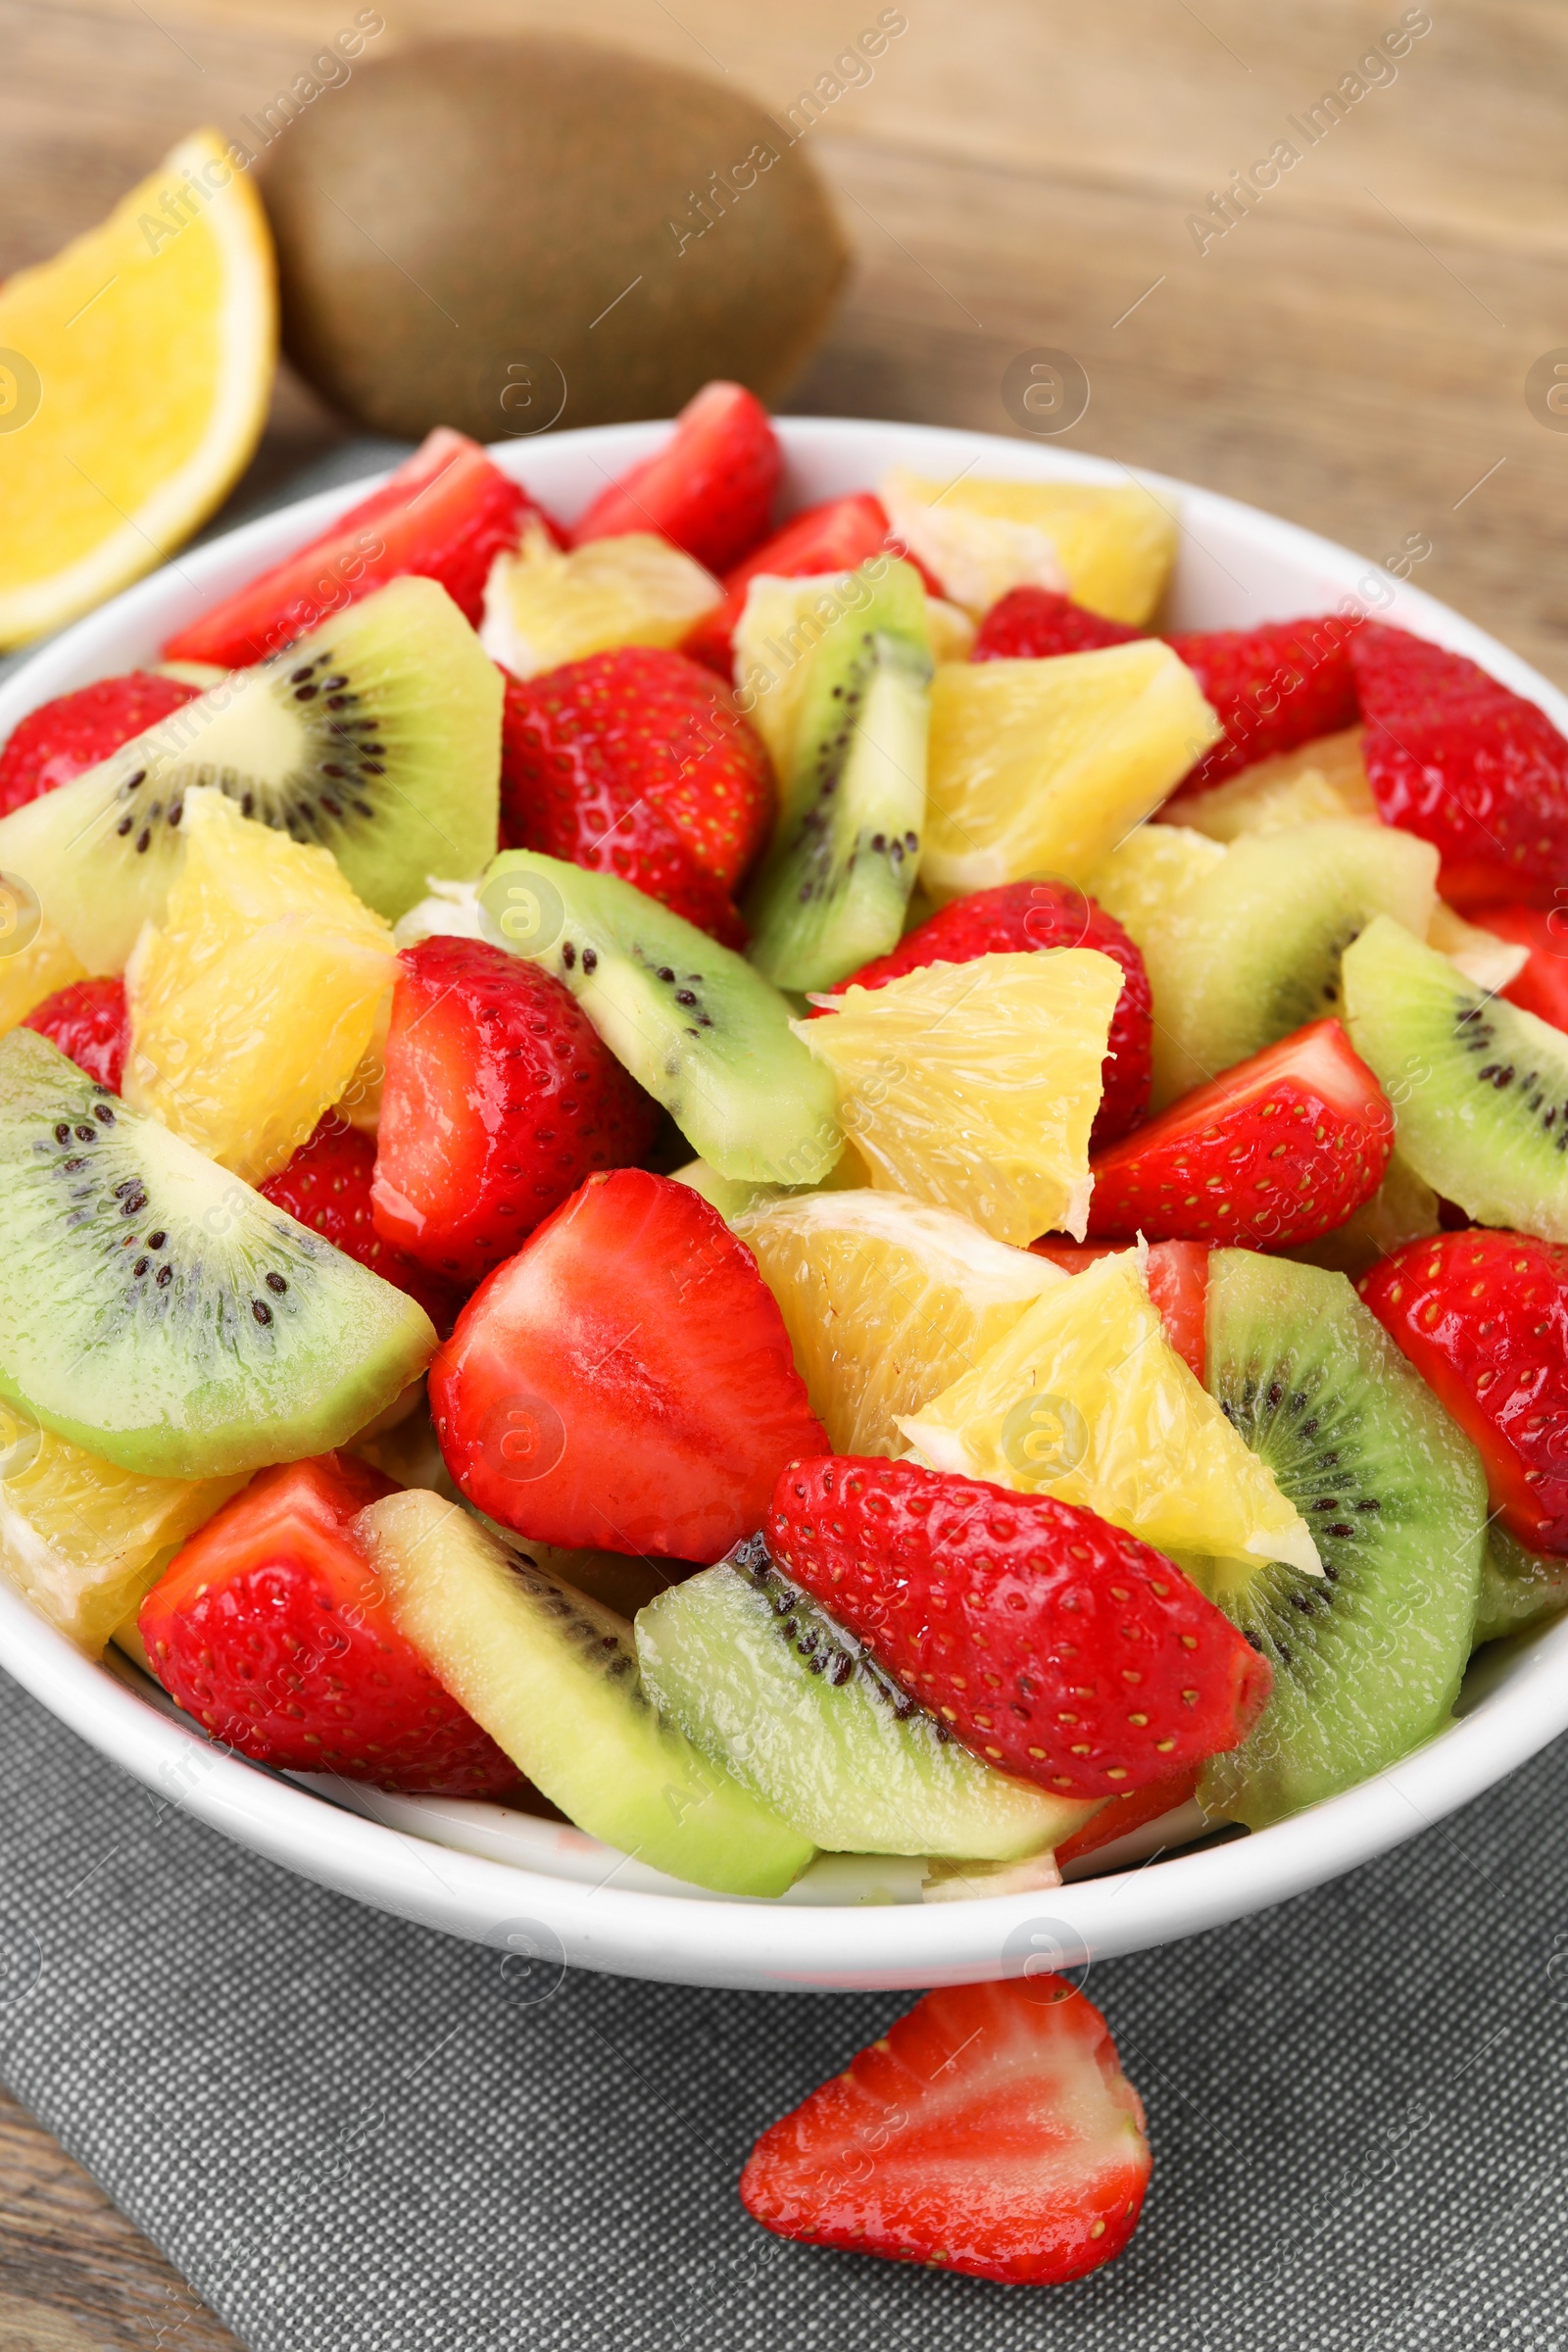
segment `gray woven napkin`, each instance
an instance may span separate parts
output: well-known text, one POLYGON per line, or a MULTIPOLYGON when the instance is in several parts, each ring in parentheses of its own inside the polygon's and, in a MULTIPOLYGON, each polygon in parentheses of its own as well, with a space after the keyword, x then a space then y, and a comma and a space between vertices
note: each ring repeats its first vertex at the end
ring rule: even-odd
POLYGON ((1252 1920, 1157 1952, 1093 1966, 1089 1979, 1147 2104, 1156 2164, 1143 2226, 1121 2261, 1070 2289, 1011 2289, 771 2240, 739 2208, 734 2183, 754 2135, 886 2026, 911 1996, 708 1992, 582 1974, 512 1984, 497 1954, 378 1915, 258 1861, 118 1773, 0 1677, 0 2075, 256 2352, 843 2352, 954 2345, 963 2352, 1547 2352, 1568 2340, 1568 1744, 1394 1855, 1252 1920))

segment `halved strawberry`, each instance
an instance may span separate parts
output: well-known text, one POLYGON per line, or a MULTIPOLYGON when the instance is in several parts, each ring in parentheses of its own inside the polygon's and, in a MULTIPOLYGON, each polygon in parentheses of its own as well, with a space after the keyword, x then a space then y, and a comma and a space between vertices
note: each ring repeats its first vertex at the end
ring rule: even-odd
POLYGON ((778 1308, 752 1256, 711 1207, 687 1186, 637 1169, 592 1178, 477 1290, 430 1370, 431 1410, 448 1467, 466 1496, 490 1516, 544 1543, 711 1562, 760 1526, 780 1470, 794 1455, 828 1452, 828 1441, 810 1410, 778 1308))
POLYGON ((19 721, 0 751, 0 817, 70 781, 108 757, 126 742, 198 695, 198 687, 154 673, 138 671, 103 679, 46 703, 19 721))
POLYGON ((1172 1775, 1105 1802, 1071 1838, 1054 1850, 1058 1871, 1190 1802, 1197 1791, 1202 1766, 1195 1763, 1172 1775))
POLYGON ((1568 1030, 1568 907, 1559 901, 1549 908, 1531 905, 1484 903, 1471 907, 1468 919, 1502 938, 1529 950, 1529 961, 1499 993, 1507 1000, 1560 1029, 1568 1030))
POLYGON ((772 1558, 858 1639, 889 1673, 963 1743, 1003 1771, 1073 1797, 1109 1797, 1159 1779, 1245 1740, 1269 1694, 1271 1669, 1222 1613, 1163 1555, 1082 1507, 903 1462, 849 1457, 792 1462, 778 1479, 764 1530, 772 1558))
POLYGON ((621 648, 588 657, 523 680, 507 677, 503 718, 502 837, 504 846, 534 850, 597 871, 613 872, 730 946, 743 946, 746 934, 731 897, 770 831, 776 795, 761 740, 711 673, 679 653, 646 648, 621 648))
POLYGON ((154 1672, 172 1697, 218 1739, 257 1761, 281 1770, 328 1773, 405 1792, 475 1797, 509 1794, 520 1787, 516 1768, 446 1690, 394 1624, 378 1577, 348 1532, 355 1514, 395 1490, 394 1482, 353 1455, 329 1454, 262 1471, 183 1546, 142 1604, 137 1621, 154 1672))
POLYGON ((348 1255, 416 1299, 443 1337, 450 1329, 463 1299, 462 1288, 436 1275, 379 1234, 372 1218, 372 1190, 377 1149, 370 1138, 329 1112, 282 1170, 268 1178, 259 1188, 266 1197, 348 1255))
MULTIPOLYGON (((861 492, 824 502, 793 516, 723 576, 724 602, 698 623, 681 650, 729 680, 732 671, 733 634, 743 612, 751 580, 756 576, 799 577, 852 570, 883 551, 904 553, 895 544, 887 513, 875 495, 861 492)), ((934 578, 918 565, 932 594, 942 593, 934 578)))
POLYGON ((475 627, 481 617, 486 580, 496 555, 517 547, 525 517, 535 515, 562 545, 562 530, 524 489, 495 466, 477 443, 447 427, 438 427, 379 489, 350 508, 311 543, 272 565, 168 640, 165 658, 241 666, 257 662, 396 576, 417 574, 438 580, 475 627))
POLYGON ((1058 1975, 1039 1974, 1004 1983, 950 1986, 928 1993, 870 2047, 760 2137, 742 2174, 739 2196, 753 2217, 779 2235, 1009 2283, 1053 2284, 1083 2277, 1120 2253, 1137 2226, 1151 2168, 1142 2103, 1123 2074, 1103 2017, 1084 1993, 1058 1975))
POLYGON ((388 1030, 371 1199, 374 1225, 381 1237, 449 1282, 470 1287, 502 1261, 595 1170, 624 1165, 648 1152, 659 1108, 615 1059, 563 982, 541 968, 485 942, 437 935, 402 953, 388 1030))
POLYGON ((1341 1226, 1380 1187, 1394 1144, 1394 1114, 1373 1074, 1354 1053, 1340 1022, 1329 1018, 1308 1025, 1182 1098, 1146 1127, 1136 1131, 1095 1159, 1088 1231, 1099 1238, 1187 1239, 1253 1249, 1281 1248, 1312 1240, 1341 1226))
MULTIPOLYGON (((1206 1358, 1205 1324, 1208 1267, 1208 1245, 1195 1241, 1171 1240, 1152 1243, 1148 1251, 1145 1280, 1152 1302, 1160 1315, 1166 1339, 1200 1383, 1204 1381, 1206 1358)), ((1080 1244, 1050 1235, 1030 1245, 1033 1252, 1044 1256, 1070 1274, 1077 1274, 1104 1256, 1128 1248, 1128 1243, 1080 1244)))
POLYGON ((128 1043, 128 1013, 123 979, 116 974, 77 981, 48 997, 28 1013, 22 1024, 46 1037, 64 1054, 95 1080, 119 1094, 128 1043))
POLYGON ((602 492, 572 528, 572 544, 624 533, 654 533, 666 538, 715 574, 725 572, 747 555, 766 533, 772 504, 782 476, 784 457, 766 411, 752 393, 737 383, 715 380, 705 386, 679 414, 673 433, 656 455, 639 463, 602 492))
POLYGON ((1181 782, 1172 799, 1203 791, 1248 765, 1354 725, 1358 710, 1356 685, 1348 650, 1359 624, 1344 615, 1324 615, 1244 630, 1177 633, 1167 640, 1196 676, 1226 731, 1181 782))
POLYGON ((1568 1555, 1568 1250, 1519 1233, 1470 1228, 1412 1243, 1384 1259, 1360 1281, 1360 1295, 1481 1454, 1492 1505, 1510 1534, 1533 1551, 1568 1555))
POLYGON ((1512 691, 1469 660, 1386 625, 1367 623, 1353 638, 1349 654, 1365 724, 1364 759, 1373 796, 1383 820, 1434 842, 1442 854, 1440 887, 1444 898, 1464 912, 1487 900, 1513 899, 1550 906, 1568 863, 1568 742, 1537 705, 1512 691))
MULTIPOLYGON (((1121 966, 1125 979, 1110 1025, 1108 1051, 1102 1069, 1103 1090, 1092 1132, 1092 1145, 1106 1144, 1129 1129, 1148 1110, 1152 1026, 1151 989, 1141 952, 1121 924, 1073 884, 1053 879, 1001 885, 953 902, 906 934, 894 951, 865 964, 837 986, 873 989, 932 963, 964 963, 989 953, 1020 953, 1080 946, 1101 951, 1121 966)), ((832 1009, 818 1005, 812 1014, 832 1009)))
POLYGON ((1095 613, 1060 593, 1027 584, 1006 593, 985 614, 971 652, 971 661, 1049 658, 1071 653, 1099 650, 1139 638, 1144 632, 1095 613))

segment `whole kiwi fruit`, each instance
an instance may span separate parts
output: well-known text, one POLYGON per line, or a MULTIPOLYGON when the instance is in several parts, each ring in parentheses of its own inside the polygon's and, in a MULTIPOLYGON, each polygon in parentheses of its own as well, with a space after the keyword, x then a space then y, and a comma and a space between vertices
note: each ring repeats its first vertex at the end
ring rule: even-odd
POLYGON ((369 429, 413 438, 443 422, 485 441, 543 428, 672 414, 710 377, 736 378, 767 401, 782 393, 819 337, 847 264, 846 241, 806 153, 757 103, 705 77, 576 41, 524 36, 418 43, 364 66, 270 140, 261 180, 278 253, 285 351, 317 390, 369 429))

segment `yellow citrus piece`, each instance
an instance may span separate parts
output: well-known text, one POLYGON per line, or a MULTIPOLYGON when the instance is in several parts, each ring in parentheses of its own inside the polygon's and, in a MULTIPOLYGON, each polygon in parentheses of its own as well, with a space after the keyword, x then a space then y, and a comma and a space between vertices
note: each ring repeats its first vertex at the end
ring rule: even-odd
POLYGON ((1049 1230, 1084 1235, 1089 1204, 1088 1137, 1100 1097, 1109 1027, 1123 981, 1119 966, 1096 950, 1066 949, 1046 953, 986 955, 966 963, 927 965, 872 991, 854 986, 833 997, 827 1016, 790 1023, 794 1033, 835 1072, 844 1128, 869 1168, 873 1187, 951 1207, 997 1240, 1022 1247, 1049 1230))
POLYGON ((244 1476, 193 1481, 144 1476, 113 1466, 66 1440, 37 1428, 14 1405, 0 1403, 0 1568, 48 1619, 90 1654, 98 1654, 122 1619, 141 1601, 175 1547, 246 1483, 244 1476))
POLYGON ((1150 638, 1087 654, 940 666, 932 686, 928 768, 928 815, 920 880, 933 897, 952 897, 1040 874, 1062 875, 1081 884, 1122 838, 1152 812, 1222 730, 1189 667, 1163 643, 1150 638))
POLYGON ((1275 831, 1300 823, 1348 818, 1378 821, 1362 755, 1362 730, 1358 726, 1251 765, 1204 793, 1175 805, 1172 818, 1225 844, 1252 831, 1275 831))
POLYGON ((1166 1339, 1145 1284, 1143 1246, 1105 1257, 1041 1297, 983 1361, 916 1414, 900 1419, 904 1435, 931 1466, 1087 1507, 1162 1550, 1290 1562, 1308 1573, 1320 1572, 1316 1548, 1306 1524, 1166 1339))
POLYGON ((46 263, 19 272, 0 289, 0 644, 15 645, 67 622, 163 562, 220 502, 246 464, 262 430, 276 358, 276 300, 270 236, 255 183, 218 133, 204 129, 183 140, 106 220, 46 263))
MULTIPOLYGON (((857 571, 795 577, 759 573, 749 582, 745 605, 733 638, 733 671, 737 702, 760 733, 777 775, 787 777, 792 766, 795 733, 811 654, 831 623, 868 600, 869 583, 857 571)), ((934 662, 966 662, 976 633, 971 622, 954 604, 926 595, 925 617, 934 662)))
POLYGON ((1489 994, 1498 994, 1514 980, 1529 959, 1529 949, 1464 919, 1440 899, 1434 903, 1426 934, 1426 944, 1446 956, 1464 975, 1489 994))
POLYGON ((1225 859, 1226 848, 1206 835, 1181 825, 1152 822, 1137 827, 1093 870, 1084 887, 1092 898, 1122 924, 1140 947, 1184 892, 1225 859))
POLYGON ((1153 493, 1140 483, 1110 484, 988 479, 967 475, 946 484, 895 468, 878 488, 896 529, 959 604, 970 604, 963 586, 990 588, 979 610, 1015 585, 1034 584, 1058 589, 1101 615, 1139 627, 1150 619, 1163 596, 1178 546, 1178 518, 1153 493), (956 577, 943 563, 974 564, 980 543, 974 525, 989 526, 993 553, 988 569, 956 577), (1010 548, 1015 568, 1009 570, 1005 554, 1010 548), (1042 543, 1049 552, 1050 565, 1039 553, 1042 543))
POLYGON ((31 891, 0 874, 0 1035, 12 1029, 50 995, 88 975, 63 936, 42 913, 31 891))
POLYGON ((330 853, 250 821, 220 792, 199 789, 185 796, 185 854, 161 926, 147 926, 125 971, 131 1034, 122 1094, 134 1108, 152 1113, 209 1156, 253 1184, 281 1168, 349 1085, 372 1038, 383 998, 397 973, 389 926, 357 898, 330 853))
POLYGON ((914 1411, 976 1363, 1020 1318, 1032 1301, 1066 1276, 1045 1259, 994 1240, 955 1212, 887 1191, 859 1191, 783 1199, 737 1218, 734 1229, 752 1251, 779 1306, 813 1407, 838 1453, 892 1456, 904 1450, 896 1416, 914 1411))
POLYGON ((488 584, 481 639, 487 652, 516 676, 526 676, 621 645, 674 648, 722 598, 721 586, 701 564, 662 539, 647 533, 601 538, 566 552, 557 549, 541 525, 531 523, 516 555, 498 558, 488 584))

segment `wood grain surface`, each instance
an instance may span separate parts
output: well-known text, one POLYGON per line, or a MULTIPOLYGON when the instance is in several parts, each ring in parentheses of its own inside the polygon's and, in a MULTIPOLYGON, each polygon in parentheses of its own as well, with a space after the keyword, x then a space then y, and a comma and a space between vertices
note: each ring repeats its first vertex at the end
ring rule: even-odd
MULTIPOLYGON (((1069 444, 1174 473, 1265 506, 1381 559, 1416 533, 1432 543, 1416 576, 1568 686, 1568 570, 1557 543, 1568 483, 1568 439, 1526 403, 1531 365, 1568 342, 1568 143, 1560 133, 1568 59, 1568 14, 1550 0, 904 0, 909 27, 810 131, 811 151, 839 199, 858 268, 829 338, 789 405, 806 412, 889 416, 1015 432, 1000 389, 1009 360, 1039 346, 1068 350, 1088 372, 1092 399, 1069 444), (1192 219, 1284 139, 1299 158, 1222 236, 1194 233, 1192 219), (1428 22, 1387 78, 1356 73, 1372 45, 1411 17, 1428 22), (1365 92, 1313 130, 1309 112, 1349 78, 1365 92)), ((0 1, 0 149, 8 158, 0 273, 46 255, 96 219, 183 132, 204 121, 231 133, 355 14, 348 0, 0 1)), ((0 2348, 153 2344, 181 2288, 44 2135, 0 2104, 0 2348)), ((636 50, 733 80, 777 110, 817 79, 878 8, 861 0, 381 0, 387 27, 368 56, 427 33, 540 26, 636 50)), ((326 448, 347 428, 285 374, 262 449, 236 504, 326 448)), ((204 2347, 229 2341, 185 2296, 163 2340, 204 2347)))

